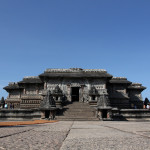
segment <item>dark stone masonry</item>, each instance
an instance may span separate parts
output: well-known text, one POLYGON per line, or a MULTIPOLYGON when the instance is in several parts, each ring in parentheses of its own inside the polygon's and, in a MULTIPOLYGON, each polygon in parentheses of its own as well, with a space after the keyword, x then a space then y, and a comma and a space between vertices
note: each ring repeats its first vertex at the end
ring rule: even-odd
MULTIPOLYGON (((5 110, 1 110, 1 118, 3 118, 2 111, 3 111, 3 114, 7 114, 11 106, 14 106, 14 110, 23 111, 23 110, 35 112, 30 114, 40 114, 35 116, 38 118, 55 118, 62 119, 75 120, 73 119, 82 120, 91 120, 97 118, 101 120, 111 120, 115 118, 121 118, 125 116, 121 114, 131 114, 131 118, 138 117, 138 113, 140 118, 142 114, 148 114, 149 117, 149 112, 144 113, 140 113, 141 111, 143 112, 143 101, 141 93, 146 88, 139 83, 133 83, 127 80, 127 78, 121 77, 114 77, 105 70, 101 69, 89 69, 73 68, 68 69, 48 69, 38 76, 24 77, 22 81, 9 83, 9 85, 4 88, 9 94, 5 102, 7 103, 9 109, 5 110), (137 110, 139 110, 137 114, 137 110), (130 113, 127 112, 130 111, 130 113)), ((7 117, 7 115, 4 116, 7 117)))

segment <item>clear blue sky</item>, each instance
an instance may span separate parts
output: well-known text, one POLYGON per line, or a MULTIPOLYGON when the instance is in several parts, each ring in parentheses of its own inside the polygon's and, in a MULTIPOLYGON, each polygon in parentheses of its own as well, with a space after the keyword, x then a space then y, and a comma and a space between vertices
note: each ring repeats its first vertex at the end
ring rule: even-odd
POLYGON ((1 0, 0 3, 0 97, 2 96, 7 97, 7 93, 3 89, 4 86, 8 85, 8 82, 19 81, 25 76, 35 76, 40 74, 47 68, 65 68, 76 67, 96 69, 106 69, 111 74, 115 76, 120 76, 127 77, 129 81, 141 83, 148 88, 143 93, 143 98, 148 97, 150 100, 150 20, 150 0, 1 0))

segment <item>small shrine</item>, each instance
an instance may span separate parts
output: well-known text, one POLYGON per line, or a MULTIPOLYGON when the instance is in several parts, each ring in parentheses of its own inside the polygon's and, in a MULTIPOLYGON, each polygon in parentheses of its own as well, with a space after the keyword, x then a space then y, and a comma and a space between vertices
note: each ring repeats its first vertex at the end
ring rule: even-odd
POLYGON ((98 111, 97 115, 98 113, 98 118, 101 120, 112 120, 112 107, 110 105, 110 100, 109 100, 107 92, 106 91, 104 92, 100 95, 98 102, 97 100, 97 113, 98 111))
POLYGON ((63 93, 59 86, 57 85, 53 91, 52 92, 52 96, 56 104, 57 109, 58 108, 61 108, 62 106, 63 97, 63 93))
POLYGON ((50 91, 49 90, 46 92, 46 96, 44 93, 43 96, 44 96, 43 101, 42 101, 39 109, 41 110, 41 119, 47 119, 54 120, 55 118, 56 108, 57 110, 56 106, 55 101, 52 96, 50 91))

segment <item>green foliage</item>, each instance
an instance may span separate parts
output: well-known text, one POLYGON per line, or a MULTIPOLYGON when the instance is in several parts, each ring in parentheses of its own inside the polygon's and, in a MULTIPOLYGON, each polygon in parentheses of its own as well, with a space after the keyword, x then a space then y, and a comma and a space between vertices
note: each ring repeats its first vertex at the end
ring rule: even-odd
POLYGON ((5 103, 4 97, 2 97, 0 103, 1 101, 1 104, 5 103))

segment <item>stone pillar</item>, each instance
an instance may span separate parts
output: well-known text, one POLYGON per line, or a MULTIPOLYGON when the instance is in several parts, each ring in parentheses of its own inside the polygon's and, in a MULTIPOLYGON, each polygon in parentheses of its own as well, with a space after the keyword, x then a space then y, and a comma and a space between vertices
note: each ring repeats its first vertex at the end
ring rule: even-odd
POLYGON ((79 101, 80 103, 82 101, 82 97, 81 99, 82 95, 82 90, 83 89, 79 88, 79 101))
POLYGON ((41 119, 45 119, 45 111, 41 111, 41 119))
POLYGON ((112 119, 112 112, 113 111, 109 110, 107 112, 107 119, 112 119))
POLYGON ((50 110, 50 115, 49 116, 50 120, 54 120, 55 119, 56 111, 54 110, 50 110))
POLYGON ((104 89, 106 89, 106 82, 104 85, 104 89))
POLYGON ((36 86, 36 94, 39 94, 39 87, 37 83, 36 86))
POLYGON ((80 96, 79 101, 84 102, 83 94, 84 92, 84 85, 81 85, 81 88, 79 89, 80 91, 80 96))
POLYGON ((70 102, 71 100, 71 89, 70 85, 67 85, 67 96, 68 94, 67 98, 70 102))
POLYGON ((44 90, 47 89, 47 82, 45 82, 44 85, 44 90))
POLYGON ((107 111, 107 119, 111 118, 110 117, 109 111, 107 111))
POLYGON ((97 116, 100 120, 102 120, 102 112, 99 110, 98 109, 97 116))
POLYGON ((26 94, 26 89, 24 87, 23 94, 26 94))
POLYGON ((19 90, 19 98, 21 98, 21 90, 19 90))

